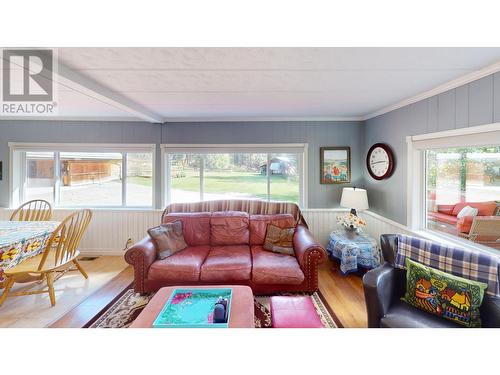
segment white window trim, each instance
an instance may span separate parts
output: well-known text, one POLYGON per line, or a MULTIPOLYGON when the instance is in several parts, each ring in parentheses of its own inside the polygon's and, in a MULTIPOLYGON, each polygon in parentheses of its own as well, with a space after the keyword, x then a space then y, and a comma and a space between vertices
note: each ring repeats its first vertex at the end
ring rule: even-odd
POLYGON ((164 208, 169 202, 170 187, 169 170, 170 166, 166 159, 168 154, 177 153, 213 153, 215 152, 222 153, 301 153, 302 157, 299 161, 299 168, 301 176, 301 182, 299 186, 299 193, 300 199, 299 206, 303 209, 308 209, 308 143, 274 143, 270 144, 161 144, 161 159, 162 163, 161 174, 161 203, 164 208))
MULTIPOLYGON (((14 156, 15 152, 53 152, 57 155, 61 152, 94 152, 105 153, 110 152, 122 154, 122 168, 124 172, 122 178, 122 205, 103 206, 88 206, 88 208, 103 209, 155 209, 156 197, 156 144, 127 144, 83 143, 41 143, 19 142, 8 142, 9 152, 9 207, 13 208, 18 205, 14 203, 13 199, 14 191, 14 180, 13 176, 14 166, 14 156), (126 206, 126 185, 127 181, 126 170, 127 161, 125 155, 128 153, 152 153, 152 201, 150 206, 126 206)), ((81 208, 84 206, 56 206, 55 209, 76 209, 81 208)), ((55 177, 55 184, 60 183, 59 172, 58 168, 54 168, 55 177)), ((24 170, 22 176, 26 175, 24 170)))
POLYGON ((407 226, 414 233, 431 240, 438 241, 451 245, 459 246, 480 251, 484 251, 498 255, 500 254, 498 250, 482 245, 473 243, 464 239, 443 233, 429 230, 425 228, 425 212, 424 214, 426 181, 424 181, 425 156, 422 151, 426 149, 462 146, 465 140, 467 146, 482 146, 497 143, 500 138, 500 123, 493 123, 491 124, 411 136, 406 137, 407 147, 407 226))

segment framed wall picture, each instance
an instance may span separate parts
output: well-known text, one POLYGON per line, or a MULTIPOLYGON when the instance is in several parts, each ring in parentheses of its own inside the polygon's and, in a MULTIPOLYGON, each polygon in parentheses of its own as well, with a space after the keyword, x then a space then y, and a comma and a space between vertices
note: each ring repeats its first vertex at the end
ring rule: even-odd
POLYGON ((350 147, 320 147, 320 184, 335 184, 350 183, 351 179, 350 152, 350 147))

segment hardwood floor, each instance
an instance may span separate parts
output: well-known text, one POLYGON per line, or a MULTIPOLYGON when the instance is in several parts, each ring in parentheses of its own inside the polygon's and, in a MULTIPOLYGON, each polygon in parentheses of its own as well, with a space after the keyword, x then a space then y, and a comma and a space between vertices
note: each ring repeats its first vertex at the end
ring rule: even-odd
POLYGON ((366 305, 365 305, 362 281, 362 276, 357 273, 342 276, 336 262, 329 260, 320 266, 319 275, 319 290, 324 300, 329 306, 331 311, 335 316, 341 325, 346 328, 366 328, 367 324, 366 305))
POLYGON ((91 295, 73 309, 49 326, 49 328, 79 328, 83 327, 89 322, 102 310, 109 304, 123 291, 133 282, 133 268, 128 266, 105 285, 95 293, 91 295))
MULTIPOLYGON (((59 279, 55 284, 56 305, 52 307, 47 293, 24 296, 14 296, 7 298, 0 308, 0 327, 40 328, 45 327, 66 314, 71 310, 107 286, 108 282, 128 267, 122 256, 110 256, 87 259, 80 259, 80 263, 89 275, 87 280, 78 272, 69 272, 59 279)), ((12 291, 34 291, 46 287, 45 283, 30 283, 26 284, 15 284, 12 291)))

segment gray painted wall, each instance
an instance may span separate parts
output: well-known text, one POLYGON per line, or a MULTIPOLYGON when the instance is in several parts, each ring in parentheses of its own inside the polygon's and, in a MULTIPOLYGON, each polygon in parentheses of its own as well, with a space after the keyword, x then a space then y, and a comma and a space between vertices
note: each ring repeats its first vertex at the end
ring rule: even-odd
MULTIPOLYGON (((161 125, 138 122, 95 122, 41 121, 0 121, 0 159, 3 163, 3 178, 0 182, 0 207, 7 207, 9 203, 9 153, 8 142, 75 143, 126 143, 159 144, 161 137, 161 125)), ((160 189, 160 179, 157 177, 156 188, 160 189)), ((157 152, 157 166, 159 163, 159 152, 157 152)))
POLYGON ((406 177, 406 136, 474 126, 500 122, 500 73, 496 73, 465 85, 430 98, 379 116, 366 121, 364 129, 364 156, 372 144, 379 142, 388 143, 392 148, 396 157, 396 168, 392 177, 388 180, 378 181, 372 179, 364 167, 364 185, 368 191, 369 203, 372 210, 399 223, 406 224, 406 192, 407 188, 406 177))
POLYGON ((169 123, 164 125, 162 137, 162 143, 178 144, 201 143, 211 144, 280 143, 309 143, 308 168, 308 198, 309 208, 327 208, 339 206, 341 190, 345 186, 363 186, 363 172, 362 155, 364 130, 361 122, 251 122, 221 123, 212 122, 208 123, 169 123), (319 183, 319 149, 323 146, 351 146, 351 184, 337 185, 323 185, 319 183))
MULTIPOLYGON (((316 122, 202 123, 172 123, 161 125, 134 122, 124 123, 120 122, 16 121, 0 121, 0 158, 3 162, 3 179, 0 183, 0 207, 8 207, 9 172, 8 174, 9 156, 8 142, 127 143, 138 143, 157 144, 157 174, 156 189, 160 192, 160 160, 159 143, 166 143, 293 143, 309 143, 308 167, 309 185, 309 208, 333 207, 339 206, 341 187, 351 185, 320 185, 319 180, 319 146, 351 146, 352 185, 362 186, 363 176, 362 152, 363 148, 363 126, 361 122, 316 122)), ((161 207, 158 199, 156 207, 161 207)))

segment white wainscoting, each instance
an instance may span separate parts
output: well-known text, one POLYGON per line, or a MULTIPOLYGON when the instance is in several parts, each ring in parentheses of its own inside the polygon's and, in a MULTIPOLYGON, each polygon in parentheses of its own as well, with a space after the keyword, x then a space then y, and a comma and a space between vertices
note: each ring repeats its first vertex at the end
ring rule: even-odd
MULTIPOLYGON (((124 253, 124 249, 129 238, 134 242, 143 238, 146 234, 147 229, 159 224, 162 210, 94 209, 91 223, 81 242, 80 249, 83 255, 119 255, 124 253)), ((338 227, 336 217, 346 211, 342 209, 308 209, 303 211, 304 217, 308 224, 311 231, 317 240, 326 245, 330 232, 338 227)), ((359 214, 367 221, 366 232, 378 240, 382 233, 412 233, 402 225, 370 211, 365 211, 359 214)), ((53 216, 54 220, 61 220, 75 210, 68 209, 56 209, 53 216)), ((0 220, 8 220, 13 210, 7 209, 0 209, 0 220)))
MULTIPOLYGON (((336 221, 337 216, 345 214, 347 210, 343 209, 309 209, 303 211, 303 215, 316 239, 320 241, 324 246, 328 241, 329 235, 332 230, 340 228, 336 221)), ((398 233, 411 234, 411 232, 403 225, 388 219, 371 211, 363 211, 358 214, 368 223, 364 231, 379 241, 380 234, 391 233, 398 233)))
MULTIPOLYGON (((93 215, 92 220, 80 244, 80 250, 83 255, 122 255, 128 239, 131 238, 134 243, 143 238, 147 233, 147 229, 158 225, 160 221, 162 210, 127 210, 93 209, 93 215)), ((55 209, 53 215, 53 220, 59 221, 76 210, 68 209, 55 209)), ((7 209, 0 209, 0 220, 8 220, 13 210, 7 209)))

